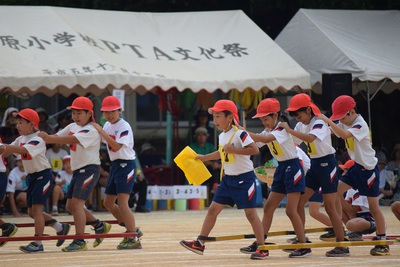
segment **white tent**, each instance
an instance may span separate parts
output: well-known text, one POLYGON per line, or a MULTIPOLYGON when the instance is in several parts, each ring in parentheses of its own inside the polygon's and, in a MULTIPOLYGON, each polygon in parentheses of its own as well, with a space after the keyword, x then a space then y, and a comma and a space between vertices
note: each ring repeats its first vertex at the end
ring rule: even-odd
POLYGON ((135 91, 142 94, 155 88, 166 90, 175 87, 180 91, 187 89, 197 92, 204 89, 211 93, 218 89, 227 92, 232 89, 237 89, 241 92, 249 87, 257 91, 261 90, 286 91, 294 88, 311 89, 309 74, 288 55, 241 11, 200 12, 180 13, 146 13, 91 10, 51 7, 0 6, 0 92, 28 95, 40 92, 49 96, 59 93, 66 96, 73 92, 82 95, 88 92, 98 96, 106 90, 110 91, 114 88, 122 88, 129 92, 135 91))
POLYGON ((387 93, 400 88, 400 11, 395 10, 389 11, 353 10, 322 10, 300 9, 277 37, 275 41, 305 69, 310 73, 313 90, 317 93, 321 93, 321 82, 323 73, 351 73, 353 80, 353 95, 363 90, 373 93, 380 89, 387 93))

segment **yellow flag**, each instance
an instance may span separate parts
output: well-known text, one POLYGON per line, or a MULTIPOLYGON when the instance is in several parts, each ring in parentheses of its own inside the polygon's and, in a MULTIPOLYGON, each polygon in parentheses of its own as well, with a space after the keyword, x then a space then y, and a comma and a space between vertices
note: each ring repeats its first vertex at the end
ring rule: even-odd
POLYGON ((211 174, 206 167, 202 161, 198 159, 196 160, 195 158, 197 155, 195 151, 188 146, 186 146, 174 159, 174 161, 177 165, 184 173, 189 183, 195 185, 200 185, 210 178, 211 174))

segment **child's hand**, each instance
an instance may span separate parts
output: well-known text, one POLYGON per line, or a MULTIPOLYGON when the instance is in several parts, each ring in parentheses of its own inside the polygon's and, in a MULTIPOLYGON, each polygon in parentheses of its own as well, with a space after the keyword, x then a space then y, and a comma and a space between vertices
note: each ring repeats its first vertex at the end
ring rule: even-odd
POLYGON ((206 156, 199 154, 195 157, 195 160, 199 160, 203 161, 204 157, 206 156))
POLYGON ((323 120, 324 122, 328 122, 329 120, 325 115, 321 113, 321 114, 317 116, 317 119, 323 120))
POLYGON ((46 139, 47 140, 49 136, 46 132, 40 131, 41 132, 37 135, 44 140, 46 143, 46 139))
POLYGON ((278 125, 281 126, 287 131, 291 129, 287 122, 282 122, 278 125))
POLYGON ((102 129, 102 125, 101 127, 98 123, 95 122, 93 122, 91 123, 94 128, 98 131, 100 130, 98 129, 102 129))
POLYGON ((235 148, 233 144, 226 144, 223 149, 226 153, 231 154, 233 154, 235 152, 235 148))

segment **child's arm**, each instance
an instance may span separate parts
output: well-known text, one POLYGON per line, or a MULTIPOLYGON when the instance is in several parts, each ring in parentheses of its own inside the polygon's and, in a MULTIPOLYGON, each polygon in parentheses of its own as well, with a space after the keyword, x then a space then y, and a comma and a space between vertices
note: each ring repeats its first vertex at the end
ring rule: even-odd
POLYGON ((327 123, 336 134, 343 139, 345 139, 349 138, 353 136, 351 132, 341 128, 334 122, 328 118, 323 114, 321 114, 317 116, 317 118, 322 120, 327 123))
POLYGON ((220 159, 220 155, 219 151, 214 151, 214 152, 204 155, 198 154, 200 155, 197 155, 195 159, 199 159, 204 162, 207 161, 213 160, 217 160, 220 159))
POLYGON ((259 150, 255 142, 253 142, 248 145, 242 148, 237 148, 233 146, 235 145, 230 144, 226 144, 224 147, 224 151, 227 153, 231 154, 248 155, 254 155, 259 153, 259 150))
POLYGON ((29 153, 27 149, 24 147, 17 146, 15 145, 11 145, 0 143, 0 155, 2 155, 5 157, 9 155, 14 153, 19 154, 27 154, 29 153))
POLYGON ((92 122, 94 123, 92 123, 93 126, 105 140, 110 147, 115 151, 116 151, 120 150, 123 145, 119 143, 107 134, 101 126, 97 123, 92 122))
POLYGON ((47 144, 78 144, 80 143, 78 139, 73 135, 63 136, 59 136, 55 134, 53 135, 49 135, 45 132, 41 131, 38 136, 42 138, 47 144))
POLYGON ((311 134, 308 134, 297 131, 293 129, 285 122, 281 122, 280 125, 281 126, 285 128, 286 132, 287 132, 297 138, 308 143, 309 143, 313 142, 316 138, 316 136, 311 134))
POLYGON ((248 133, 252 139, 256 142, 267 143, 274 141, 276 139, 274 135, 270 134, 266 135, 257 134, 249 132, 248 133))

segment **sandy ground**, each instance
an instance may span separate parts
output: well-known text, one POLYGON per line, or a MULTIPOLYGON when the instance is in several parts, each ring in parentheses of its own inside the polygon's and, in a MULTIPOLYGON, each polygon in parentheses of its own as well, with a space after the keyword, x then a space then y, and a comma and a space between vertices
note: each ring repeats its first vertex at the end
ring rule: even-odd
MULTIPOLYGON (((144 233, 142 240, 143 250, 117 250, 116 247, 122 238, 108 238, 97 248, 92 247, 93 239, 88 239, 88 251, 69 253, 62 252, 60 248, 55 246, 55 241, 43 241, 45 252, 34 254, 27 254, 20 251, 18 247, 29 242, 10 242, 0 249, 0 267, 11 266, 15 267, 56 266, 60 267, 75 266, 136 266, 140 265, 149 266, 264 266, 270 265, 287 267, 294 266, 320 267, 325 266, 383 266, 400 266, 400 243, 391 246, 391 255, 383 257, 372 256, 368 253, 372 246, 350 247, 351 256, 343 258, 328 258, 323 255, 329 248, 315 248, 309 257, 297 259, 288 258, 288 254, 280 250, 272 250, 268 259, 260 261, 250 260, 248 255, 239 252, 240 247, 246 246, 252 243, 253 239, 248 239, 214 242, 207 243, 204 255, 198 255, 187 250, 179 245, 179 240, 196 238, 199 232, 207 210, 192 210, 188 211, 153 211, 149 213, 134 213, 137 223, 144 233)), ((216 236, 244 234, 251 234, 251 228, 244 215, 243 211, 227 207, 220 215, 211 235, 216 236)), ((271 231, 286 230, 292 230, 291 224, 285 213, 284 208, 278 208, 275 213, 271 231)), ((389 207, 382 207, 388 227, 388 234, 400 234, 400 223, 391 212, 389 207)), ((8 222, 33 222, 29 217, 15 218, 6 216, 2 219, 8 222)), ((33 236, 33 228, 20 228, 15 236, 33 236)), ((308 217, 307 222, 307 228, 324 227, 320 223, 308 217)), ((287 238, 292 236, 269 237, 269 242, 284 243, 287 238)), ((99 219, 113 220, 112 216, 107 212, 94 213, 99 219)), ((307 234, 312 242, 321 242, 318 238, 321 233, 307 234)), ((57 216, 58 221, 72 221, 72 215, 57 216)), ((124 228, 114 224, 111 233, 123 232, 124 228)), ((52 235, 56 234, 52 228, 46 228, 46 233, 52 235)), ((94 233, 88 226, 85 232, 94 233)), ((262 217, 262 209, 258 208, 258 214, 262 217)), ((72 235, 75 230, 71 230, 72 235)), ((69 240, 64 244, 69 244, 69 240)))

